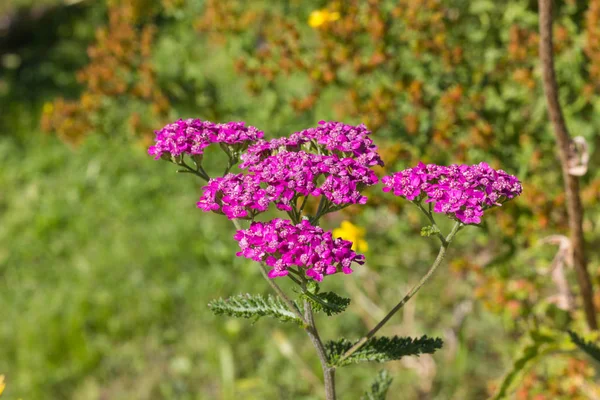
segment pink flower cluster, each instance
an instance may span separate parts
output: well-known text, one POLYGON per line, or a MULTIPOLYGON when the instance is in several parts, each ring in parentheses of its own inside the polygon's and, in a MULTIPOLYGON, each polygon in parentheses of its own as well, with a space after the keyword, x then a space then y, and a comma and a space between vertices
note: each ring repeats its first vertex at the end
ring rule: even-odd
MULTIPOLYGON (((366 204, 367 198, 360 193, 367 187, 378 183, 378 178, 370 168, 383 163, 370 136, 370 132, 364 125, 354 126, 341 123, 320 121, 318 126, 294 133, 289 137, 264 141, 263 132, 242 122, 219 124, 197 119, 175 121, 156 132, 156 143, 147 151, 156 158, 202 155, 206 147, 213 143, 220 143, 227 152, 234 151, 243 162, 239 166, 245 172, 209 179, 197 204, 202 210, 219 212, 231 219, 245 218, 252 219, 273 204, 279 209, 290 213, 295 222, 303 215, 297 207, 301 197, 322 196, 326 201, 320 204, 317 219, 324 214, 351 204, 366 204)), ((520 195, 523 189, 518 179, 501 170, 494 170, 488 164, 443 166, 419 163, 416 167, 407 169, 382 178, 385 190, 412 201, 433 203, 433 211, 445 214, 466 224, 479 224, 485 210, 520 195)), ((352 273, 351 263, 364 264, 364 257, 351 250, 352 243, 341 238, 333 239, 332 234, 304 219, 299 224, 287 220, 275 219, 269 222, 253 222, 248 229, 239 231, 234 235, 242 250, 236 254, 271 266, 270 278, 288 275, 290 267, 297 267, 313 280, 321 281, 324 276, 339 272, 352 273)))
POLYGON ((317 226, 313 226, 305 220, 295 226, 290 220, 275 219, 267 223, 257 222, 252 223, 248 229, 237 231, 234 237, 239 243, 241 251, 237 255, 260 262, 265 262, 271 269, 268 275, 272 278, 289 275, 289 268, 296 266, 303 270, 307 276, 317 281, 321 281, 325 275, 330 275, 341 271, 347 274, 352 272, 351 265, 354 261, 358 264, 364 264, 364 256, 356 254, 351 248, 352 243, 340 238, 333 239, 331 232, 327 232, 317 226))
POLYGON ((280 210, 292 211, 292 202, 299 196, 324 196, 333 204, 339 206, 350 204, 366 204, 367 198, 361 194, 361 190, 378 182, 378 178, 372 170, 351 158, 340 158, 336 155, 325 156, 302 151, 294 152, 283 151, 266 158, 248 168, 249 174, 229 174, 224 177, 211 179, 204 188, 198 206, 205 211, 216 211, 220 209, 229 219, 252 217, 258 213, 266 211, 270 203, 274 203, 280 210))
POLYGON ((252 217, 259 213, 267 210, 270 203, 281 196, 281 193, 277 193, 274 187, 266 189, 261 189, 261 183, 255 175, 235 174, 230 173, 222 177, 210 179, 207 185, 203 187, 203 191, 202 195, 197 203, 198 208, 206 212, 215 211, 219 211, 231 219, 252 217))
POLYGON ((474 165, 459 165, 443 166, 419 163, 416 167, 407 169, 382 178, 385 192, 392 191, 395 195, 400 196, 412 201, 426 199, 425 203, 434 203, 433 210, 438 213, 444 213, 466 224, 480 224, 484 210, 500 204, 521 194, 522 190, 521 184, 517 178, 501 170, 495 170, 484 162, 474 165))
POLYGON ((198 119, 190 119, 184 120, 180 120, 167 125, 159 131, 156 131, 155 144, 148 149, 148 153, 158 159, 164 154, 168 154, 175 157, 185 154, 194 155, 201 155, 206 147, 213 143, 221 143, 233 146, 238 146, 240 150, 252 142, 259 140, 264 136, 263 132, 252 126, 245 126, 245 122, 231 122, 220 124, 215 123, 198 119))
POLYGON ((320 146, 322 150, 337 155, 341 158, 352 158, 361 165, 369 167, 377 165, 384 165, 377 151, 377 147, 369 136, 371 133, 363 124, 356 126, 344 124, 340 122, 330 122, 320 121, 317 127, 293 133, 290 137, 274 139, 270 141, 261 140, 249 147, 246 153, 242 156, 243 164, 239 166, 244 168, 256 165, 269 156, 281 151, 300 151, 303 145, 311 143, 313 147, 320 146))
POLYGON ((292 137, 296 136, 315 141, 330 151, 348 157, 353 157, 361 164, 367 166, 373 166, 378 165, 383 166, 383 162, 377 151, 377 147, 369 136, 371 133, 364 124, 355 126, 333 121, 332 122, 320 121, 318 127, 305 130, 295 133, 292 137))

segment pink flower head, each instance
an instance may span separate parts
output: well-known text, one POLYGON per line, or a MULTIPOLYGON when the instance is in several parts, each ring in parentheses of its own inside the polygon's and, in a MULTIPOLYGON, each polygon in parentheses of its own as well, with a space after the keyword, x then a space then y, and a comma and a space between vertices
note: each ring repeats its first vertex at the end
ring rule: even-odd
POLYGON ((237 150, 243 150, 251 143, 260 139, 264 136, 263 132, 252 126, 245 126, 244 122, 215 123, 198 119, 191 119, 183 120, 181 119, 173 123, 167 125, 160 130, 155 132, 155 144, 148 149, 148 153, 158 159, 165 155, 169 155, 175 157, 185 154, 192 155, 200 155, 204 153, 204 149, 213 143, 220 143, 231 146, 237 150))
POLYGON ((495 206, 501 206, 503 202, 520 195, 522 191, 522 185, 516 177, 508 174, 502 170, 495 170, 483 162, 475 165, 459 165, 443 166, 419 163, 416 167, 407 169, 382 178, 385 192, 392 191, 394 195, 403 197, 409 200, 423 200, 427 203, 433 203, 433 212, 446 214, 466 224, 479 224, 485 210, 495 206))
POLYGON ((280 151, 299 151, 303 148, 316 150, 315 146, 320 148, 319 154, 336 155, 340 158, 353 158, 357 163, 367 167, 378 165, 383 166, 383 162, 377 152, 378 148, 370 137, 371 132, 363 124, 356 126, 344 124, 340 122, 332 122, 320 121, 317 127, 293 133, 290 137, 274 139, 270 141, 261 141, 249 147, 246 154, 242 156, 243 163, 239 166, 243 168, 254 166, 269 156, 276 154, 280 151))
POLYGON ((222 178, 211 179, 204 188, 198 207, 206 211, 214 211, 221 210, 229 219, 251 217, 267 210, 269 204, 274 203, 279 210, 292 211, 292 202, 300 196, 324 196, 333 204, 340 206, 351 204, 364 204, 368 199, 360 193, 364 188, 376 184, 378 179, 374 172, 368 167, 362 165, 352 158, 340 158, 336 155, 321 155, 299 151, 295 152, 281 151, 276 154, 268 156, 254 165, 248 167, 248 174, 229 174, 222 178))
POLYGON ((322 281, 324 276, 341 272, 348 274, 352 272, 351 266, 352 262, 363 265, 365 256, 356 254, 351 248, 353 243, 339 238, 333 239, 331 232, 325 231, 320 227, 311 225, 306 219, 295 226, 290 220, 275 219, 266 223, 254 222, 247 230, 238 230, 233 238, 238 241, 241 250, 236 255, 264 263, 271 268, 268 277, 273 278, 288 275, 290 267, 297 267, 309 277, 317 281, 322 281))
POLYGON ((291 138, 298 140, 314 141, 323 146, 328 150, 343 157, 350 157, 354 158, 360 163, 366 166, 371 166, 378 165, 383 166, 384 164, 377 152, 378 148, 370 137, 371 132, 362 124, 355 126, 333 121, 329 122, 324 121, 320 121, 316 128, 310 128, 293 134, 291 138))

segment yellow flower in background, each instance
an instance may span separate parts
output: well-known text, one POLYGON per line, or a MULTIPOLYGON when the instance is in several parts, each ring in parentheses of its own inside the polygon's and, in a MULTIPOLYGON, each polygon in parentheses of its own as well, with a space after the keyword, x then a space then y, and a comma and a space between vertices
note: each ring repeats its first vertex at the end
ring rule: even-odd
POLYGON ((345 240, 351 241, 353 243, 352 250, 363 253, 368 251, 368 242, 364 239, 365 233, 365 229, 359 227, 355 225, 348 221, 343 221, 339 228, 334 229, 332 233, 334 237, 340 237, 345 240))
POLYGON ((46 114, 51 114, 54 110, 54 105, 50 102, 45 102, 43 106, 43 113, 46 114))
POLYGON ((312 11, 309 17, 308 23, 312 28, 317 28, 321 26, 326 23, 331 22, 338 20, 340 16, 339 12, 332 12, 324 9, 322 10, 316 10, 312 11))
POLYGON ((6 385, 5 386, 4 379, 4 375, 0 375, 0 396, 1 396, 4 390, 6 385))

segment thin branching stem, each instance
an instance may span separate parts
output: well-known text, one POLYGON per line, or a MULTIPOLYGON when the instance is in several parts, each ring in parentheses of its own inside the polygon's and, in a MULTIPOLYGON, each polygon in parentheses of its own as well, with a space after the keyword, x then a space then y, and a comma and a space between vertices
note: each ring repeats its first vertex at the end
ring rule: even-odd
POLYGON ((208 182, 210 178, 203 168, 199 165, 197 170, 192 168, 182 159, 180 163, 176 164, 183 167, 187 169, 189 172, 194 174, 204 180, 208 182))
POLYGON ((316 214, 311 221, 313 225, 317 224, 320 218, 325 212, 327 208, 327 204, 328 202, 325 196, 322 195, 320 199, 320 200, 316 214))
POLYGON ((323 371, 326 400, 336 400, 335 377, 335 367, 329 365, 326 350, 321 340, 315 323, 311 304, 309 300, 304 300, 305 318, 308 323, 308 327, 306 330, 311 341, 316 351, 323 371))
POLYGON ((426 216, 429 220, 431 222, 432 226, 436 228, 436 234, 440 240, 442 244, 444 244, 446 240, 446 239, 441 232, 435 220, 431 211, 431 203, 429 203, 429 210, 426 210, 422 205, 420 201, 415 203, 426 216))
POLYGON ((308 196, 309 195, 305 196, 304 197, 304 198, 300 208, 299 211, 300 216, 302 216, 302 214, 304 210, 304 208, 307 202, 308 196))
POLYGON ((438 267, 442 262, 445 256, 448 246, 456 234, 463 225, 460 222, 456 222, 448 236, 443 240, 437 256, 435 260, 427 272, 421 279, 402 299, 382 320, 355 344, 348 350, 344 354, 339 360, 338 364, 349 357, 358 350, 370 339, 396 314, 421 288, 430 278, 438 267))
POLYGON ((301 282, 291 274, 289 274, 286 276, 292 280, 292 281, 298 285, 301 285, 301 282))

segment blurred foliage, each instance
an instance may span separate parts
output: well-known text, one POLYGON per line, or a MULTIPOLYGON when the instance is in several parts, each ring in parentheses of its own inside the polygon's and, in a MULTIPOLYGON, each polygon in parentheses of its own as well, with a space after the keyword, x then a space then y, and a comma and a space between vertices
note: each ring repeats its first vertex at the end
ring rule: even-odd
POLYGON ((140 13, 140 9, 147 10, 142 6, 145 2, 132 0, 131 2, 117 2, 115 6, 108 9, 109 25, 96 31, 96 43, 88 48, 89 64, 77 73, 77 80, 86 87, 77 101, 67 101, 61 98, 45 105, 41 123, 43 130, 56 132, 63 140, 75 144, 79 143, 85 135, 99 130, 105 132, 123 132, 124 127, 121 121, 127 120, 129 130, 134 133, 151 131, 153 126, 166 123, 165 117, 170 107, 169 101, 155 83, 155 71, 150 59, 156 27, 150 23, 143 24, 142 29, 136 29, 136 24, 150 17, 140 13), (136 3, 142 3, 135 8, 136 3))
POLYGON ((388 391, 390 386, 393 379, 386 370, 381 370, 378 374, 376 378, 371 387, 370 391, 365 393, 365 395, 360 399, 365 400, 385 400, 388 391))
MULTIPOLYGON (((497 391, 505 374, 531 342, 531 327, 582 332, 584 326, 574 279, 566 257, 542 239, 568 230, 561 179, 543 97, 537 57, 537 13, 536 1, 448 0, 285 1, 199 0, 44 1, 44 13, 33 13, 41 3, 28 0, 10 0, 0 5, 0 20, 8 15, 18 28, 0 29, 0 284, 0 308, 5 311, 0 329, 0 372, 7 376, 6 398, 42 398, 313 399, 320 392, 318 363, 302 333, 264 319, 253 325, 214 317, 206 305, 211 298, 234 295, 255 285, 268 291, 252 265, 233 258, 232 228, 194 209, 199 183, 175 176, 168 166, 145 158, 144 147, 163 123, 183 116, 223 121, 243 119, 277 137, 329 118, 369 125, 387 164, 380 174, 422 162, 487 162, 519 176, 525 187, 521 200, 490 213, 483 228, 462 231, 449 257, 449 264, 385 334, 416 337, 427 331, 443 338, 447 346, 433 355, 389 364, 394 381, 387 397, 446 399, 481 399, 497 391), (574 309, 559 309, 560 292, 552 274, 560 266, 576 300, 574 309), (43 128, 71 146, 65 148, 55 138, 37 134, 43 128)), ((324 327, 324 337, 357 337, 376 321, 425 270, 433 255, 435 243, 419 236, 424 222, 417 211, 375 191, 369 194, 371 207, 355 207, 324 222, 332 229, 348 218, 366 231, 368 265, 326 288, 353 298, 347 313, 324 327)), ((573 134, 584 136, 591 150, 590 169, 581 181, 591 273, 599 284, 600 236, 600 134, 600 0, 557 2, 554 31, 557 70, 566 120, 573 134)), ((509 393, 517 399, 585 399, 600 396, 594 368, 580 352, 567 352, 525 363, 509 393)), ((338 374, 340 392, 363 394, 376 370, 348 367, 338 374)), ((600 309, 600 291, 596 286, 596 302, 600 309)))

